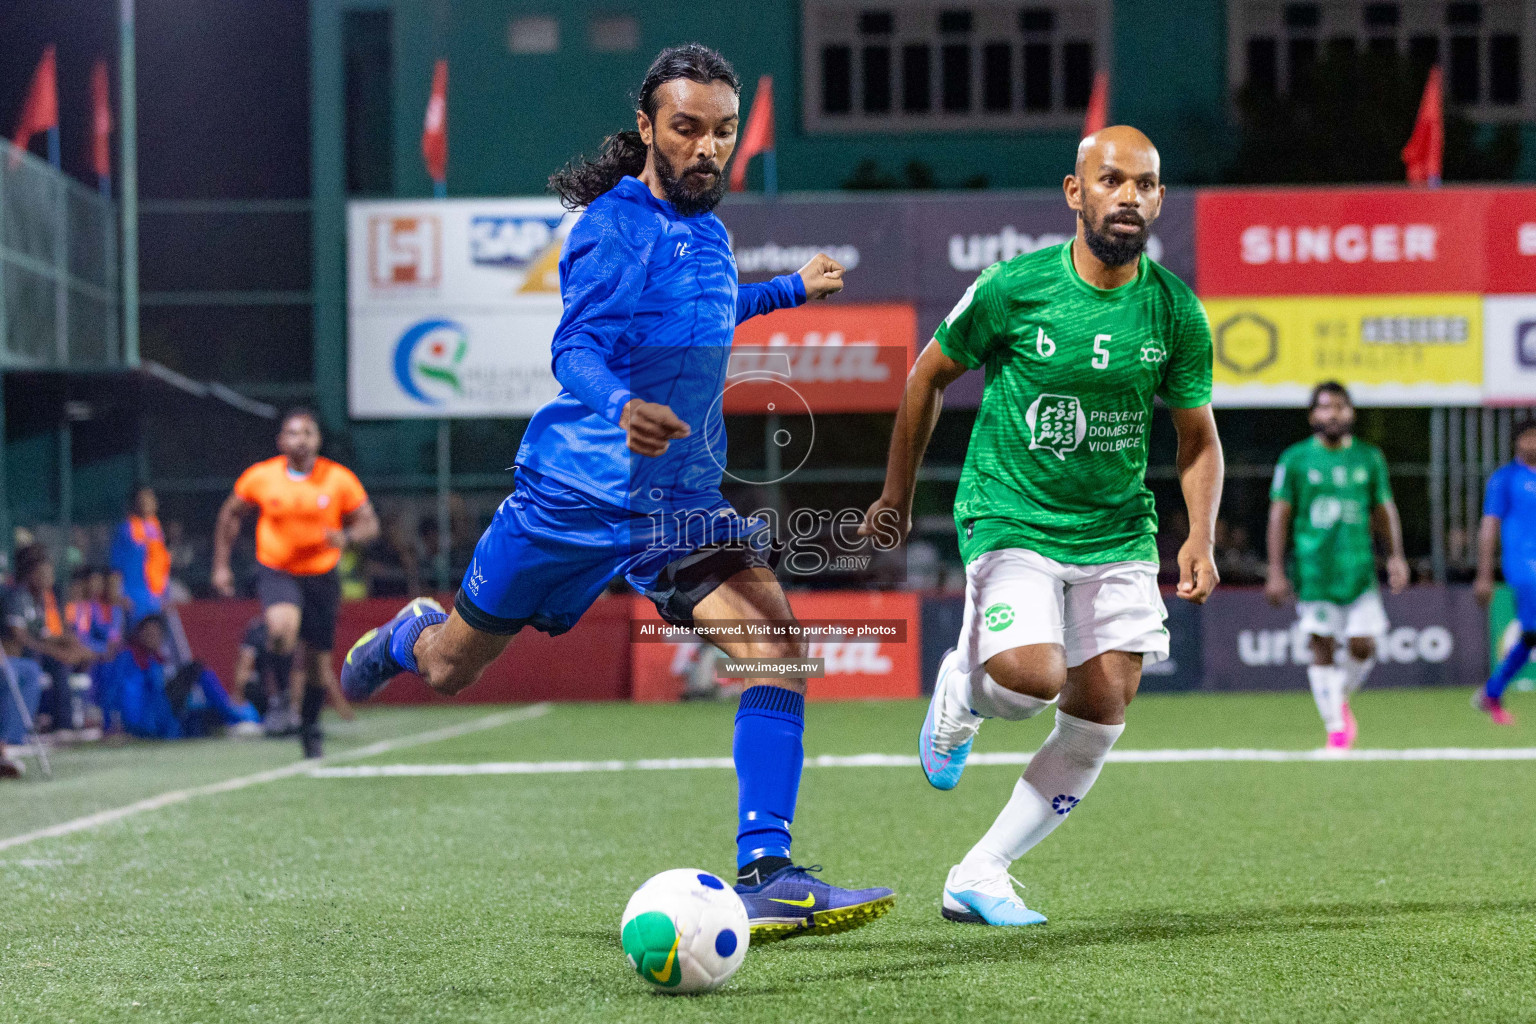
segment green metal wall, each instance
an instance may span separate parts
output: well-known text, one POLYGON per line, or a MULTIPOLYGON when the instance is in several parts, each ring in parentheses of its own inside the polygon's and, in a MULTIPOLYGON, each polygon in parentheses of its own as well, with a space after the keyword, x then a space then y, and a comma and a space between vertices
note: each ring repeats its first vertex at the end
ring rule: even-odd
MULTIPOLYGON (((394 5, 395 81, 395 188, 402 197, 431 194, 420 155, 420 132, 434 58, 445 55, 450 61, 449 186, 451 195, 538 194, 550 172, 579 151, 590 151, 606 133, 633 125, 631 96, 651 58, 662 46, 696 40, 716 47, 736 64, 748 101, 759 74, 772 73, 776 83, 779 185, 786 190, 837 189, 861 160, 874 157, 884 170, 898 172, 911 159, 933 167, 940 187, 956 187, 972 175, 985 175, 992 187, 1053 187, 1068 170, 1076 131, 911 135, 805 135, 800 129, 800 3, 790 0, 705 5, 669 0, 603 6, 603 13, 632 13, 641 28, 640 47, 634 53, 598 54, 587 48, 586 25, 595 5, 579 0, 554 0, 537 4, 456 0, 446 25, 433 16, 439 5, 421 0, 399 0, 394 5), (555 16, 561 23, 560 49, 548 55, 512 55, 506 45, 508 20, 521 13, 555 16)), ((1163 151, 1166 177, 1175 182, 1208 180, 1211 164, 1225 156, 1225 61, 1225 25, 1223 0, 1118 0, 1114 5, 1112 114, 1146 129, 1163 151)))

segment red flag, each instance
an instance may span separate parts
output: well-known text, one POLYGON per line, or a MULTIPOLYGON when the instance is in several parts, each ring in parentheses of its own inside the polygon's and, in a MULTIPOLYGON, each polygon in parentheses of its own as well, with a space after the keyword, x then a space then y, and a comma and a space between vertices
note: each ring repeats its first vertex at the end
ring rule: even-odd
POLYGON ((1083 126, 1081 138, 1085 138, 1107 127, 1109 82, 1107 71, 1096 72, 1083 126))
POLYGON ((747 121, 730 175, 730 191, 740 191, 744 190, 748 163, 754 155, 775 150, 772 84, 772 75, 762 75, 759 80, 747 121))
POLYGON ((56 55, 55 46, 51 44, 46 47, 30 84, 13 137, 13 142, 18 148, 26 149, 35 135, 58 126, 58 109, 56 79, 56 55))
POLYGON ((431 95, 427 105, 421 144, 422 152, 429 176, 440 185, 446 182, 448 152, 447 123, 446 125, 448 66, 446 59, 439 59, 435 66, 431 95))
POLYGON ((1407 179, 1410 184, 1439 188, 1441 182, 1444 142, 1443 91, 1441 68, 1437 65, 1430 70, 1411 136, 1401 153, 1401 157, 1406 166, 1407 179))
POLYGON ((93 67, 91 83, 93 113, 92 124, 92 168, 100 182, 111 177, 110 135, 113 129, 107 64, 104 60, 98 60, 93 67))

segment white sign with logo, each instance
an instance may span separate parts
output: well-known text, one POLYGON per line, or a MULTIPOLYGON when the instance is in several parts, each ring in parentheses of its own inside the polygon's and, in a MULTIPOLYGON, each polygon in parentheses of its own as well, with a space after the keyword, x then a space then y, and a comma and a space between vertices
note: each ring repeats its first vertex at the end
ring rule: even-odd
POLYGON ((1491 295, 1484 298, 1483 388, 1484 400, 1494 404, 1526 404, 1536 401, 1536 294, 1522 295, 1491 295))
POLYGON ((559 391, 550 369, 550 344, 562 311, 557 268, 562 244, 576 218, 551 198, 352 202, 348 208, 349 410, 354 418, 528 417, 559 391))

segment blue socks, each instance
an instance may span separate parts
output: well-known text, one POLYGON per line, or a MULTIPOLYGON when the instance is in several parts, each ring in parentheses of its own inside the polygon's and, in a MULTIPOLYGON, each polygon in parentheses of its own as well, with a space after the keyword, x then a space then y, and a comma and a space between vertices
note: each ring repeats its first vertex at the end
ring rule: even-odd
POLYGON ((1523 634, 1486 683, 1485 688, 1485 695, 1493 700, 1498 701, 1513 678, 1529 661, 1533 648, 1523 634))
POLYGON ((791 841, 789 826, 793 819, 803 761, 804 697, 790 689, 758 684, 743 691, 735 721, 733 753, 739 788, 738 868, 765 856, 789 858, 791 841))
POLYGON ((391 638, 390 647, 390 655, 404 670, 415 673, 419 671, 414 652, 414 647, 422 632, 430 626, 447 621, 448 616, 444 613, 431 610, 427 610, 396 627, 391 638))

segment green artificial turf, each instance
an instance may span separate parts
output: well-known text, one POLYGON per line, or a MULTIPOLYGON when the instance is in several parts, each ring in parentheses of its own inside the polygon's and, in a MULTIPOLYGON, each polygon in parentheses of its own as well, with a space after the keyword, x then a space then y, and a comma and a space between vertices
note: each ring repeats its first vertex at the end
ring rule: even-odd
MULTIPOLYGON (((1014 867, 1030 904, 1051 917, 1049 926, 1011 931, 949 924, 937 915, 942 879, 1006 800, 1019 768, 973 766, 954 793, 931 791, 915 768, 807 768, 796 822, 797 854, 835 882, 892 885, 900 896, 893 914, 853 934, 755 948, 726 989, 693 999, 653 995, 626 966, 617 920, 629 894, 655 871, 689 865, 728 873, 733 852, 735 778, 724 769, 573 774, 347 779, 299 776, 164 807, 101 828, 0 850, 0 1022, 221 1021, 714 1021, 810 1024, 823 1021, 1536 1021, 1536 762, 1111 764, 1088 799, 1054 835, 1014 867)), ((562 705, 529 720, 351 763, 419 763, 719 756, 729 752, 731 706, 562 705)), ((293 748, 278 742, 62 751, 56 780, 0 787, 0 838, 154 794, 286 764, 293 748)), ((1308 697, 1295 695, 1150 696, 1136 702, 1121 748, 1316 747, 1322 736, 1308 697)), ((1495 729, 1466 706, 1466 691, 1381 691, 1356 699, 1362 747, 1536 746, 1536 727, 1495 729)), ((921 703, 812 705, 807 753, 914 753, 921 703)), ((374 711, 333 732, 332 751, 478 718, 492 708, 374 711)), ((988 723, 977 750, 1031 750, 1049 729, 1048 716, 1030 723, 988 723)))

